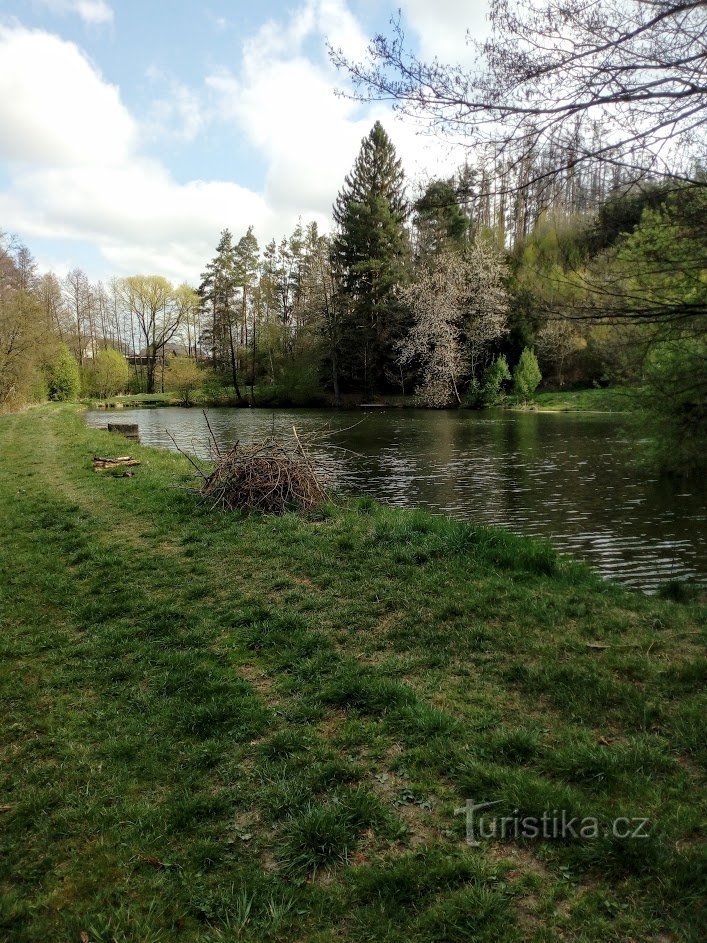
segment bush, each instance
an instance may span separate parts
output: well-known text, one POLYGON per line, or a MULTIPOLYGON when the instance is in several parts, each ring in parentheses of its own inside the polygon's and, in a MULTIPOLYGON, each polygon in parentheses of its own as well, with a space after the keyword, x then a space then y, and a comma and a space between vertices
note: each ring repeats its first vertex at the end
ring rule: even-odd
POLYGON ((99 351, 92 363, 86 370, 85 383, 88 393, 104 398, 116 395, 126 391, 128 387, 130 372, 128 360, 117 350, 111 348, 99 351))
POLYGON ((646 361, 644 372, 645 387, 642 396, 647 422, 646 432, 652 442, 651 461, 663 475, 679 477, 692 477, 698 482, 704 479, 707 450, 707 400, 703 378, 707 344, 703 337, 677 336, 653 347, 646 361))
POLYGON ((220 404, 227 405, 236 399, 235 389, 230 378, 220 373, 208 368, 202 366, 200 369, 202 378, 201 391, 206 401, 212 404, 220 404))
POLYGON ((188 406, 192 404, 191 394, 197 389, 201 387, 202 381, 202 374, 194 360, 186 356, 178 356, 170 361, 165 372, 164 384, 167 390, 176 392, 180 394, 183 405, 188 406))
POLYGON ((481 392, 482 401, 484 405, 492 405, 499 402, 502 398, 502 389, 504 382, 511 381, 511 373, 505 356, 502 354, 495 359, 485 371, 482 383, 481 392))
POLYGON ((520 359, 513 372, 513 379, 514 391, 519 398, 525 402, 537 388, 542 378, 537 359, 533 351, 529 348, 525 348, 522 353, 520 359))
POLYGON ((65 343, 58 347, 56 356, 47 368, 47 386, 49 398, 56 401, 68 401, 77 399, 81 389, 81 383, 78 365, 65 343))
POLYGON ((322 390, 319 378, 319 371, 316 365, 295 363, 284 365, 277 383, 270 388, 270 400, 283 405, 300 406, 306 406, 319 405, 325 402, 326 398, 322 390))

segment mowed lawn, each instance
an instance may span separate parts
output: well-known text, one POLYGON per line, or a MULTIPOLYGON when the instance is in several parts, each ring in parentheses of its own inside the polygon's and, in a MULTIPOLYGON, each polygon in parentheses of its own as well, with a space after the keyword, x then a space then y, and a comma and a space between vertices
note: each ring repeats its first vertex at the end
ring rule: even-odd
POLYGON ((587 568, 557 557, 547 545, 426 515, 385 509, 368 500, 326 507, 308 518, 244 518, 212 512, 195 497, 189 466, 181 456, 138 447, 85 426, 75 408, 54 406, 0 418, 0 647, 0 939, 21 943, 273 940, 414 943, 541 941, 696 941, 703 935, 698 906, 703 889, 704 743, 704 612, 697 604, 652 600, 599 580, 587 568), (465 818, 454 813, 468 800, 498 802, 497 814, 538 817, 555 809, 600 823, 596 838, 465 840, 465 818), (92 472, 92 454, 133 454, 142 461, 132 479, 92 472), (611 834, 616 817, 648 819, 648 838, 631 840, 611 834))

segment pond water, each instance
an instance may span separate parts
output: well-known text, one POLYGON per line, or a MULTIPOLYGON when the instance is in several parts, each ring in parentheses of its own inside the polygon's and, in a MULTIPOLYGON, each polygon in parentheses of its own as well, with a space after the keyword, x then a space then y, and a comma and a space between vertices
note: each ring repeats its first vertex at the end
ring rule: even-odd
MULTIPOLYGON (((220 447, 261 438, 270 433, 289 434, 294 424, 300 433, 343 430, 313 450, 335 489, 349 493, 370 495, 392 505, 425 508, 433 512, 507 528, 518 533, 549 537, 557 548, 589 562, 604 575, 651 593, 666 580, 692 578, 704 581, 707 571, 706 506, 702 495, 665 486, 638 473, 634 465, 635 435, 625 419, 611 414, 486 411, 375 410, 343 413, 321 410, 211 409, 207 413, 220 447)), ((107 420, 138 423, 142 443, 174 449, 169 432, 181 447, 207 458, 209 449, 207 425, 200 409, 159 408, 88 412, 88 424, 105 427, 107 420)))

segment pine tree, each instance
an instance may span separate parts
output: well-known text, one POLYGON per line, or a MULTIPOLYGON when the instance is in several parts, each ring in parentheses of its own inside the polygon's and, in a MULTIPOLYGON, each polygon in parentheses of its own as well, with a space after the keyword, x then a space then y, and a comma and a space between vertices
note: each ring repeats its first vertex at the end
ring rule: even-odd
POLYGON ((249 226, 246 234, 240 238, 233 251, 235 284, 240 293, 240 321, 241 343, 246 351, 251 347, 250 381, 251 391, 251 401, 254 402, 256 351, 256 320, 252 302, 252 298, 258 279, 260 264, 260 252, 257 239, 253 231, 253 227, 249 226), (252 313, 249 338, 249 308, 252 313))
POLYGON ((368 136, 364 138, 352 171, 347 177, 334 205, 333 214, 340 231, 334 241, 334 255, 343 275, 343 291, 349 303, 343 307, 347 312, 341 335, 341 373, 353 387, 362 389, 368 394, 384 386, 395 367, 395 343, 405 332, 405 311, 396 293, 397 286, 405 280, 409 256, 409 239, 404 225, 407 215, 403 170, 392 143, 380 123, 376 122, 368 136))
POLYGON ((228 229, 223 229, 214 258, 208 263, 198 290, 203 306, 209 311, 211 318, 211 342, 213 363, 215 368, 220 357, 227 356, 230 365, 232 380, 237 398, 242 401, 239 380, 238 348, 239 340, 236 321, 238 313, 236 292, 238 285, 236 267, 236 260, 232 234, 228 229))

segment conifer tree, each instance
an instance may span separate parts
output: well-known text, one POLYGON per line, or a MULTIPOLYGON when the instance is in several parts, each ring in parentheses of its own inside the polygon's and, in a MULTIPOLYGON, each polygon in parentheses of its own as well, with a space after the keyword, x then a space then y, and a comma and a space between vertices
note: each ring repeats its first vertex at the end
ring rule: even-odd
POLYGON ((241 343, 246 351, 251 347, 251 366, 250 371, 251 401, 254 401, 256 347, 257 335, 255 314, 253 313, 249 338, 248 311, 253 308, 252 301, 258 278, 260 265, 260 252, 258 242, 253 230, 253 226, 249 226, 246 234, 240 238, 233 251, 234 265, 233 273, 236 287, 240 292, 240 329, 241 343))
POLYGON ((469 221, 460 205, 454 180, 433 180, 414 204, 414 220, 417 237, 416 242, 416 255, 423 259, 447 249, 462 249, 466 241, 469 228, 469 221))
POLYGON ((341 335, 341 372, 351 386, 369 394, 384 386, 395 366, 395 343, 405 331, 405 311, 396 293, 396 288, 405 279, 409 256, 409 239, 404 225, 407 215, 403 170, 392 143, 380 123, 376 122, 368 136, 363 139, 358 157, 335 202, 333 212, 339 231, 334 241, 334 255, 343 277, 342 289, 349 303, 343 307, 347 312, 341 335))
POLYGON ((211 342, 213 362, 215 367, 220 356, 226 355, 230 363, 232 380, 237 398, 240 402, 242 398, 239 382, 238 357, 237 306, 236 290, 238 286, 235 253, 232 233, 227 229, 223 229, 214 258, 208 263, 198 290, 204 306, 211 316, 211 342))

